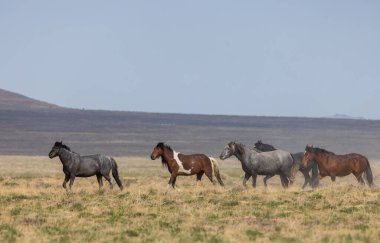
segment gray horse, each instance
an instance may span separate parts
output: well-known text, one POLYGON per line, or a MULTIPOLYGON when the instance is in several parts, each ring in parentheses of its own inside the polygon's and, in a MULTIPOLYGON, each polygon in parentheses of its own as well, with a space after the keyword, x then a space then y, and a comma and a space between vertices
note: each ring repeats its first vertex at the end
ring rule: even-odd
POLYGON ((289 180, 294 180, 295 175, 297 171, 297 167, 290 153, 282 150, 278 150, 269 152, 259 152, 248 148, 244 145, 233 142, 229 142, 220 155, 220 159, 224 160, 225 159, 230 157, 233 155, 237 157, 241 163, 243 171, 246 173, 243 180, 243 185, 245 186, 248 179, 252 176, 252 183, 253 187, 256 187, 256 183, 257 175, 265 175, 264 181, 264 185, 267 186, 266 180, 275 175, 279 175, 281 179, 281 183, 284 188, 287 188, 289 184, 289 180))
MULTIPOLYGON (((304 183, 302 187, 303 190, 309 183, 312 188, 318 187, 319 183, 318 178, 318 165, 314 162, 316 161, 311 161, 307 166, 303 165, 302 162, 304 156, 304 152, 300 152, 296 153, 291 154, 293 158, 295 164, 297 164, 298 169, 304 176, 304 183), (312 176, 308 173, 312 170, 312 176)), ((259 140, 255 144, 255 145, 254 149, 258 150, 261 152, 265 152, 277 150, 275 147, 269 144, 262 143, 262 142, 263 141, 259 140)))
POLYGON ((49 153, 50 160, 58 155, 63 165, 63 170, 65 177, 62 186, 68 191, 66 184, 70 179, 70 191, 76 177, 88 177, 96 175, 100 190, 103 185, 102 176, 109 182, 111 190, 113 187, 109 174, 112 169, 112 174, 117 184, 122 191, 123 187, 118 174, 117 164, 113 158, 101 154, 81 156, 78 153, 72 152, 70 148, 61 142, 56 142, 49 153))

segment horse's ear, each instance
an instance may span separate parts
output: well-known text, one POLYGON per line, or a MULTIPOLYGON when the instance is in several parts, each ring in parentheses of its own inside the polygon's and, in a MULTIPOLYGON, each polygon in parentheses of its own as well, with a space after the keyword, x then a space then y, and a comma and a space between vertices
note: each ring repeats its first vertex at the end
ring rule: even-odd
POLYGON ((230 143, 229 146, 232 150, 235 150, 235 147, 236 141, 234 141, 230 143))

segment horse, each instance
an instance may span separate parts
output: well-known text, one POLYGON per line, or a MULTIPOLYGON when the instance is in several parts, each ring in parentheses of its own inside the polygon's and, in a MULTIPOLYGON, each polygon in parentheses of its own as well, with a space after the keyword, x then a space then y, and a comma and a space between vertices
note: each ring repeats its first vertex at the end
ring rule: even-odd
POLYGON ((311 146, 308 145, 307 144, 302 162, 306 167, 312 159, 318 164, 319 172, 318 180, 328 175, 334 183, 335 182, 336 176, 341 177, 348 175, 352 173, 356 178, 360 184, 365 184, 363 177, 365 177, 370 188, 373 186, 373 176, 369 161, 366 157, 360 154, 354 153, 347 154, 343 155, 337 155, 332 152, 319 148, 314 148, 311 144, 311 146))
POLYGON ((246 188, 246 183, 248 179, 252 176, 252 185, 255 189, 256 183, 257 175, 265 175, 264 181, 264 185, 267 186, 266 181, 271 177, 275 175, 279 175, 281 180, 282 187, 287 188, 289 184, 289 178, 294 178, 296 171, 296 166, 290 153, 282 150, 278 150, 267 152, 260 152, 248 148, 244 145, 233 142, 230 142, 223 150, 220 155, 220 159, 224 160, 234 155, 241 162, 242 168, 245 173, 243 184, 246 188))
POLYGON ((275 147, 269 144, 262 143, 261 139, 260 141, 259 139, 255 144, 254 148, 255 148, 263 152, 265 152, 277 150, 275 147))
POLYGON ((111 190, 113 187, 113 185, 109 174, 112 169, 112 174, 121 191, 123 189, 123 185, 119 178, 118 169, 116 161, 111 157, 106 156, 102 154, 88 155, 82 156, 75 152, 71 151, 70 147, 62 143, 62 142, 55 142, 48 156, 51 159, 58 156, 60 160, 63 165, 63 170, 65 177, 62 186, 68 191, 69 191, 65 184, 70 180, 69 186, 70 192, 76 176, 77 177, 88 177, 96 175, 99 186, 99 189, 101 189, 103 185, 102 176, 109 182, 111 190))
POLYGON ((225 186, 221 178, 218 164, 216 159, 207 156, 203 154, 195 154, 187 155, 177 152, 167 145, 160 141, 154 148, 150 156, 153 161, 161 156, 162 165, 167 168, 171 175, 168 184, 168 188, 175 188, 177 176, 188 176, 196 174, 197 180, 199 182, 204 174, 205 174, 214 185, 216 184, 214 177, 215 176, 221 186, 225 186))
MULTIPOLYGON (((297 153, 291 153, 292 156, 294 161, 297 165, 298 166, 298 170, 304 175, 304 183, 302 187, 303 190, 307 185, 308 184, 313 188, 317 187, 319 183, 318 182, 317 178, 318 174, 318 168, 317 164, 313 161, 312 161, 306 166, 302 165, 302 160, 304 156, 304 152, 301 152, 297 153), (312 171, 312 175, 310 178, 310 173, 309 175, 310 169, 312 171)), ((273 151, 277 149, 273 146, 269 144, 262 143, 262 142, 263 141, 259 140, 255 144, 254 148, 262 152, 263 152, 273 151)))

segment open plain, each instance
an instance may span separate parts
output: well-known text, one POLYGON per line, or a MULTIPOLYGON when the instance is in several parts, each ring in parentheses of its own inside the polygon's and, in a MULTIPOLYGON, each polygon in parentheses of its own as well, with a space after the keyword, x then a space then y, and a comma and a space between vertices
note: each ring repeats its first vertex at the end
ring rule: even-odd
POLYGON ((244 242, 249 241, 270 242, 380 242, 380 236, 380 142, 380 121, 370 120, 280 117, 195 115, 130 112, 95 111, 68 109, 47 104, 2 90, 0 99, 0 242, 7 242, 178 242, 244 242), (228 141, 235 141, 251 146, 259 139, 282 149, 293 152, 303 151, 307 143, 341 154, 352 152, 361 153, 369 158, 374 174, 375 188, 359 186, 352 175, 337 180, 334 186, 328 178, 322 180, 319 188, 300 190, 304 178, 299 172, 295 182, 287 191, 281 188, 278 176, 270 179, 268 188, 263 188, 262 177, 258 176, 258 186, 255 190, 249 185, 246 190, 242 185, 243 172, 239 162, 234 158, 219 162, 225 188, 214 186, 204 177, 200 186, 196 184, 195 177, 178 177, 176 190, 167 190, 169 172, 161 164, 161 160, 151 161, 148 156, 158 141, 165 142, 177 151, 185 153, 203 153, 217 158, 228 141), (81 155, 97 153, 102 153, 115 157, 125 189, 121 191, 116 187, 111 192, 105 182, 103 190, 98 190, 96 177, 76 179, 72 192, 66 193, 62 186, 63 179, 62 166, 58 158, 50 160, 47 155, 55 141, 62 141, 81 155))
MULTIPOLYGON (((248 241, 273 242, 378 242, 380 238, 380 190, 377 186, 372 189, 358 185, 353 176, 337 179, 335 185, 327 178, 323 179, 318 189, 300 189, 304 179, 299 172, 295 183, 287 190, 281 189, 278 176, 270 179, 267 190, 263 186, 262 177, 258 176, 258 186, 255 190, 250 186, 246 189, 242 187, 242 172, 240 164, 235 158, 219 162, 223 178, 226 184, 225 188, 214 186, 204 177, 201 184, 197 184, 194 177, 178 177, 176 190, 171 190, 166 188, 169 175, 167 169, 162 167, 160 160, 152 161, 146 157, 116 157, 122 181, 126 186, 123 192, 116 187, 111 191, 106 182, 103 189, 99 191, 95 177, 87 178, 76 178, 72 193, 66 193, 62 187, 63 175, 60 160, 56 158, 51 160, 46 156, 0 156, 0 240, 7 242, 82 242, 86 241, 103 242, 192 242, 196 241, 213 242, 243 242, 248 241)), ((380 169, 376 161, 372 161, 376 185, 380 185, 380 169)))

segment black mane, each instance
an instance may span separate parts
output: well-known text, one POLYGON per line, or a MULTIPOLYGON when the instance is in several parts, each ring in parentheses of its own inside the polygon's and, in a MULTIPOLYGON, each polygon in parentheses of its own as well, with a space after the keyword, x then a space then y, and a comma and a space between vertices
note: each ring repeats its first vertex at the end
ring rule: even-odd
POLYGON ((69 151, 71 151, 70 147, 64 144, 63 145, 62 143, 61 148, 64 148, 68 150, 69 151))
POLYGON ((65 149, 73 153, 77 153, 73 151, 72 151, 70 147, 62 143, 62 141, 60 142, 56 141, 58 142, 55 142, 54 147, 64 148, 65 149))
POLYGON ((313 152, 318 153, 318 152, 323 153, 334 154, 336 154, 332 152, 325 149, 320 148, 316 147, 317 148, 313 148, 313 152))
POLYGON ((166 148, 172 151, 174 150, 170 147, 171 146, 164 144, 166 143, 160 142, 155 146, 161 148, 162 149, 166 148))
MULTIPOLYGON (((162 149, 163 151, 166 148, 173 152, 173 150, 170 146, 165 144, 166 143, 160 142, 155 146, 162 149)), ((166 167, 168 166, 168 160, 167 162, 163 156, 161 156, 161 161, 163 166, 166 167)))

